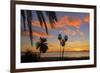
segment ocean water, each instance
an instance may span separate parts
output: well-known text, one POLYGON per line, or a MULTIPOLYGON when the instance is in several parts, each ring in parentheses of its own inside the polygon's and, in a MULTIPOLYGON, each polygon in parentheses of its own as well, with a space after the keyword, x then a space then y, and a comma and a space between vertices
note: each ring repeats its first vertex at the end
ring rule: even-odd
MULTIPOLYGON (((87 51, 82 52, 84 51, 80 52, 64 52, 64 57, 89 57, 89 52, 87 51)), ((50 52, 46 53, 42 53, 41 56, 42 57, 60 57, 60 52, 50 52)))

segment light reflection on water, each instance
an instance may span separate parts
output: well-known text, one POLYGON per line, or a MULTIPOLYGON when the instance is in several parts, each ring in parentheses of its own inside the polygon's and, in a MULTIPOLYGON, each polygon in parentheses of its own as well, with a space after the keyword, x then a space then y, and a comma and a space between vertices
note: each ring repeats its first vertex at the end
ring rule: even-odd
MULTIPOLYGON (((89 56, 89 52, 85 52, 87 51, 83 52, 64 52, 64 57, 88 57, 89 56)), ((45 53, 41 54, 41 57, 60 57, 60 52, 48 52, 50 53, 45 53)))

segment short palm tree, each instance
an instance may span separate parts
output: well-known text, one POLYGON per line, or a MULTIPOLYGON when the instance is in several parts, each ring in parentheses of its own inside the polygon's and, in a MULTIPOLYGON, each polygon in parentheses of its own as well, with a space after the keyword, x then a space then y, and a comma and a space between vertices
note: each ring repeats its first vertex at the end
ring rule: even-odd
POLYGON ((39 60, 41 56, 41 53, 45 53, 47 51, 48 47, 47 42, 46 44, 47 40, 48 39, 40 37, 40 41, 36 43, 36 49, 39 49, 39 60))

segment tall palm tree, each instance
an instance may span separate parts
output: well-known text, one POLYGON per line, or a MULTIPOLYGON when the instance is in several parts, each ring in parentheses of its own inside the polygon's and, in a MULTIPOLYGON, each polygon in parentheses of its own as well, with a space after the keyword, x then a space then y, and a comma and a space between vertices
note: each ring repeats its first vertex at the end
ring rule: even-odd
MULTIPOLYGON (((60 34, 59 33, 58 37, 59 43, 62 39, 62 35, 60 34)), ((60 59, 62 55, 61 54, 61 43, 60 46, 60 59)))
POLYGON ((47 40, 48 39, 40 37, 40 41, 36 43, 36 49, 39 49, 39 60, 41 56, 41 53, 45 53, 47 51, 48 47, 47 42, 46 44, 47 40))
POLYGON ((62 47, 62 53, 61 51, 61 46, 60 48, 60 49, 61 55, 60 53, 62 60, 64 56, 64 50, 65 42, 67 42, 68 38, 68 37, 66 34, 63 39, 61 34, 59 34, 58 37, 59 43, 60 41, 60 47, 61 45, 62 47))

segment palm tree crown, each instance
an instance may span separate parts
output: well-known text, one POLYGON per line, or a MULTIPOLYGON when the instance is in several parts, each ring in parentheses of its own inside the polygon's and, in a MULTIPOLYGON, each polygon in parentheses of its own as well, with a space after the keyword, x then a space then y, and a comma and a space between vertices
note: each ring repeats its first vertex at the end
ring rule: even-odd
POLYGON ((40 36, 40 41, 36 43, 36 49, 39 49, 41 53, 45 53, 47 51, 48 47, 47 42, 46 44, 47 39, 45 38, 41 38, 40 36))
POLYGON ((58 36, 58 40, 61 40, 62 39, 62 35, 60 33, 58 36))

